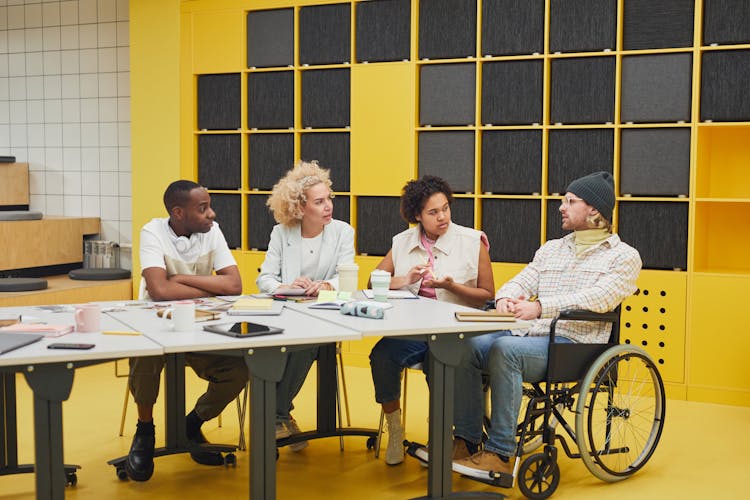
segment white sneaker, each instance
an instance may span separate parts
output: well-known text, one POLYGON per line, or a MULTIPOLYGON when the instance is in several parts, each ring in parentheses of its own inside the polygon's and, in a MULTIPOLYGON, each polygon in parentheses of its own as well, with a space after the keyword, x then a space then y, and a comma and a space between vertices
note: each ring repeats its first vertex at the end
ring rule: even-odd
POLYGON ((393 412, 385 414, 387 426, 388 438, 388 442, 385 457, 386 464, 391 465, 396 465, 404 462, 404 448, 403 444, 404 438, 404 433, 401 421, 402 415, 401 409, 398 409, 393 412))
MULTIPOLYGON (((290 420, 286 424, 286 426, 290 435, 300 434, 302 432, 294 418, 290 416, 290 420)), ((296 452, 300 451, 304 449, 309 445, 308 441, 302 441, 291 444, 288 446, 291 451, 296 452)))
POLYGON ((283 439, 289 437, 291 434, 284 422, 280 420, 276 420, 275 425, 275 439, 283 439))

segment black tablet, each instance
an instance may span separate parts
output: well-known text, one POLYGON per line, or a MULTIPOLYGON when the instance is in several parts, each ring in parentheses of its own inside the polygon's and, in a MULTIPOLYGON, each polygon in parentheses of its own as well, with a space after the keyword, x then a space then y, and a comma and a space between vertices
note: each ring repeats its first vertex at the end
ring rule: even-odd
POLYGON ((282 333, 284 329, 245 321, 240 322, 206 325, 202 328, 206 331, 239 338, 276 334, 282 333))

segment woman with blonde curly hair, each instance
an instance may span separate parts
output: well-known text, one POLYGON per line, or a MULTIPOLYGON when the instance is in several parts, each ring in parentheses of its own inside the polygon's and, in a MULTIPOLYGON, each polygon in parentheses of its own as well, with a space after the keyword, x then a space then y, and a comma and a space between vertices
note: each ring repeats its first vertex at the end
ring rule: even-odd
MULTIPOLYGON (((256 283, 262 293, 275 293, 280 287, 303 289, 305 295, 316 296, 320 290, 334 290, 338 288, 337 265, 354 262, 354 230, 349 224, 332 218, 333 206, 329 171, 321 168, 316 161, 309 162, 299 161, 274 187, 267 203, 277 223, 272 230, 268 249, 256 283)), ((316 347, 289 353, 283 378, 277 385, 276 438, 281 439, 300 432, 296 422, 291 416, 292 402, 302 385, 313 362, 317 357, 319 351, 316 347)), ((291 444, 290 449, 297 451, 307 446, 307 441, 291 444)))

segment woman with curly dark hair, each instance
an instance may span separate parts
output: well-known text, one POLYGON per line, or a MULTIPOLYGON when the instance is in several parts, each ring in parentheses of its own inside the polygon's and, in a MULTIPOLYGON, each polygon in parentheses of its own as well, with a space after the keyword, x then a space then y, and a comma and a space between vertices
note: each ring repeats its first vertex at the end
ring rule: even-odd
MULTIPOLYGON (((408 222, 416 225, 393 237, 391 249, 376 268, 387 271, 392 275, 390 289, 407 288, 419 296, 480 308, 494 295, 494 283, 488 249, 489 243, 483 232, 452 223, 450 205, 453 200, 452 190, 445 180, 434 176, 425 176, 421 179, 409 181, 403 188, 401 198, 401 215, 408 222)), ((424 361, 428 348, 426 342, 383 337, 375 346, 370 355, 371 367, 377 402, 381 403, 386 417, 389 437, 385 460, 390 465, 401 463, 404 457, 400 402, 400 384, 401 372, 404 368, 424 361)), ((468 456, 473 450, 457 450, 454 445, 454 459, 468 456)))

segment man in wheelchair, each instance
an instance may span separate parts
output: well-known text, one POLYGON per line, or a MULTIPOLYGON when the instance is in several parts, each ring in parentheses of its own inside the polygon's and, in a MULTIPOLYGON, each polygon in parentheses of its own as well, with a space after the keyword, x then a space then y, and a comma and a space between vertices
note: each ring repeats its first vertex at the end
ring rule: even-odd
MULTIPOLYGON (((563 229, 573 231, 563 238, 546 242, 536 253, 532 262, 499 289, 495 296, 497 310, 531 322, 529 330, 510 334, 494 333, 475 337, 468 342, 466 355, 456 371, 456 390, 454 449, 465 449, 465 458, 454 460, 452 470, 465 475, 485 480, 513 474, 513 458, 517 453, 516 433, 518 416, 522 401, 522 382, 541 382, 546 375, 551 320, 563 311, 582 309, 601 313, 613 310, 627 297, 635 292, 641 261, 637 251, 612 234, 611 223, 615 199, 613 179, 608 172, 597 172, 571 181, 560 206, 563 229), (482 373, 488 374, 491 392, 491 412, 487 439, 482 448, 484 406, 482 384, 482 373)), ((561 321, 556 326, 556 342, 581 343, 607 343, 610 333, 608 323, 561 321)), ((512 485, 512 480, 498 483, 504 486, 512 485)))

